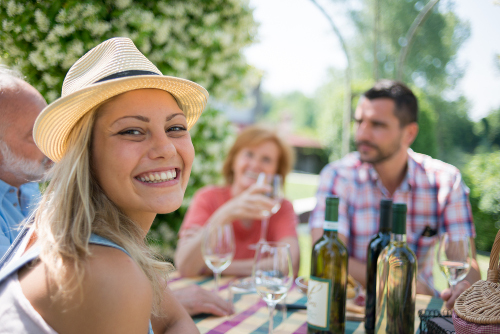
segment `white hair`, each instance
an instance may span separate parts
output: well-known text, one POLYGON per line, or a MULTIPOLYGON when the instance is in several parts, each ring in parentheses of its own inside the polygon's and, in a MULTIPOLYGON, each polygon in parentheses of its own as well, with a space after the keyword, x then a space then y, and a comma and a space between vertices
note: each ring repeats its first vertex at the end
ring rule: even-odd
POLYGON ((44 177, 47 167, 48 158, 46 158, 42 161, 30 160, 18 155, 13 151, 10 148, 6 143, 0 140, 0 154, 2 157, 2 170, 9 172, 13 174, 22 176, 24 178, 29 182, 36 181, 40 181, 44 177))
POLYGON ((15 69, 10 68, 4 65, 0 64, 0 76, 9 76, 13 78, 19 79, 25 81, 25 77, 23 76, 21 72, 15 69))

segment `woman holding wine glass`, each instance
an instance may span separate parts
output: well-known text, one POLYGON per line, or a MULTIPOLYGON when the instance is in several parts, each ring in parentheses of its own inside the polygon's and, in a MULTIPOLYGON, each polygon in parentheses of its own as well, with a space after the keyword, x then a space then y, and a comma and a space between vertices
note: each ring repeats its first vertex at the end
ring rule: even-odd
POLYGON ((223 174, 226 182, 225 186, 208 186, 201 189, 195 194, 180 230, 180 236, 175 255, 175 265, 183 276, 193 276, 212 273, 203 260, 201 247, 203 239, 208 232, 209 226, 231 224, 234 230, 235 244, 235 253, 231 264, 223 272, 228 275, 251 276, 255 247, 250 247, 261 239, 262 219, 271 212, 265 236, 266 241, 277 241, 290 244, 290 251, 295 276, 299 267, 299 249, 296 228, 298 221, 291 203, 287 199, 282 199, 280 209, 274 213, 277 202, 266 195, 273 189, 270 185, 257 182, 260 173, 264 173, 268 175, 279 174, 283 182, 293 165, 293 150, 272 128, 257 125, 248 127, 241 132, 227 155, 223 168, 223 174))

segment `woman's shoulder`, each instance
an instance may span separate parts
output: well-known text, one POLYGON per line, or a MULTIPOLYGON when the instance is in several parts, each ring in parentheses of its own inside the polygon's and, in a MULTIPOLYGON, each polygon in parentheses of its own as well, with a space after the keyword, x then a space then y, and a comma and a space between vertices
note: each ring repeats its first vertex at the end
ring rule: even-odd
POLYGON ((230 189, 228 186, 208 185, 201 188, 196 192, 196 196, 211 196, 215 195, 220 196, 224 196, 228 194, 230 194, 230 189))
POLYGON ((73 281, 72 288, 59 296, 55 293, 58 289, 54 281, 50 279, 42 263, 20 275, 20 281, 23 292, 35 309, 50 326, 59 333, 104 332, 119 328, 119 333, 129 333, 146 332, 144 328, 148 324, 151 311, 153 291, 148 279, 136 263, 125 253, 118 249, 104 246, 90 245, 91 255, 84 261, 84 276, 79 287, 75 278, 75 268, 69 263, 65 264, 64 280, 73 281))
POLYGON ((75 315, 77 322, 84 322, 86 318, 95 321, 96 330, 108 327, 110 323, 123 329, 123 331, 132 333, 131 329, 135 328, 136 332, 147 324, 150 316, 153 297, 153 290, 147 277, 134 260, 121 250, 111 247, 96 245, 90 245, 91 254, 85 264, 85 275, 82 284, 82 304, 76 308, 80 310, 75 315))
POLYGON ((283 199, 281 203, 281 208, 285 211, 294 211, 293 204, 290 200, 286 199, 283 199))
POLYGON ((231 191, 229 186, 223 186, 209 185, 199 189, 195 194, 192 204, 193 203, 196 205, 207 205, 214 210, 219 206, 230 200, 231 196, 231 191))
POLYGON ((121 296, 119 290, 122 289, 126 291, 128 287, 133 287, 137 290, 142 290, 142 293, 151 292, 151 284, 147 277, 136 262, 126 253, 116 248, 98 245, 90 245, 91 255, 86 261, 85 268, 85 288, 93 290, 98 293, 108 295, 115 298, 122 298, 126 296, 121 296), (109 290, 106 288, 112 286, 115 288, 109 290))

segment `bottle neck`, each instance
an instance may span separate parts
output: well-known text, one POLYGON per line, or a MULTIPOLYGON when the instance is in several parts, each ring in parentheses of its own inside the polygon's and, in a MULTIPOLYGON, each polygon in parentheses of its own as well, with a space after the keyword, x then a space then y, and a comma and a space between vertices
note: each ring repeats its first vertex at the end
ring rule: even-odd
POLYGON ((388 234, 391 233, 391 228, 389 227, 381 226, 379 230, 380 233, 388 234))
POLYGON ((391 236, 391 243, 398 244, 406 244, 407 238, 406 234, 398 234, 392 233, 391 236))
POLYGON ((329 221, 325 220, 323 226, 324 232, 323 234, 327 237, 332 238, 337 237, 338 233, 338 221, 329 221))
POLYGON ((337 238, 338 236, 338 231, 336 230, 324 230, 324 231, 323 235, 329 238, 337 238))

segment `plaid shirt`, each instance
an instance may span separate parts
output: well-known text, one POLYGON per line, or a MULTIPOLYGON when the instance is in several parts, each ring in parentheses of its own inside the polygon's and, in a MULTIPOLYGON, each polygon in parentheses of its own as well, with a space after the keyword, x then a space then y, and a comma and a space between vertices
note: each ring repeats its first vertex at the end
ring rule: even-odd
MULTIPOLYGON (((407 175, 392 196, 394 203, 406 203, 408 208, 407 215, 407 243, 417 256, 419 274, 432 285, 432 269, 434 258, 434 246, 440 234, 446 232, 475 237, 475 233, 470 204, 468 199, 469 189, 462 181, 460 172, 453 166, 422 154, 416 153, 409 149, 407 175)), ((349 241, 349 255, 365 263, 367 256, 367 247, 372 236, 378 232, 380 199, 391 197, 372 165, 360 162, 358 153, 354 152, 339 160, 329 164, 322 170, 317 195, 317 204, 311 215, 309 222, 310 228, 322 228, 324 219, 325 199, 327 195, 334 194, 340 196, 339 213, 339 233, 347 237, 349 241)))

